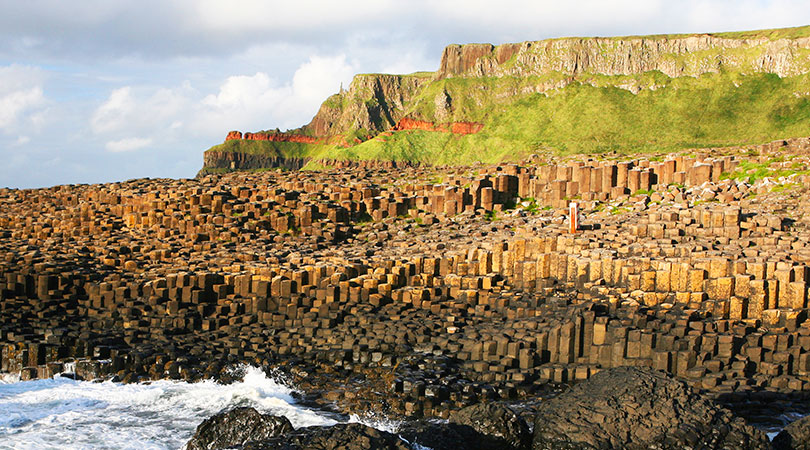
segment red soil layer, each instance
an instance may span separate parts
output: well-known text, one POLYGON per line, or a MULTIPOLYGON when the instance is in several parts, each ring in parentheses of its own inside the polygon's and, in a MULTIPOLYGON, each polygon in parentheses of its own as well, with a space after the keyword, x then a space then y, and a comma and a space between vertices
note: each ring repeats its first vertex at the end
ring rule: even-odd
POLYGON ((465 135, 479 133, 483 128, 483 124, 472 122, 455 122, 435 124, 434 122, 425 121, 407 118, 402 118, 392 130, 394 131, 413 130, 418 130, 442 132, 447 132, 465 135))
POLYGON ((263 132, 259 133, 242 133, 238 131, 230 131, 226 138, 226 142, 232 140, 240 140, 238 139, 261 141, 286 142, 304 143, 311 144, 316 144, 322 141, 318 138, 310 136, 281 133, 267 133, 263 132))
MULTIPOLYGON (((438 132, 446 132, 463 135, 474 134, 480 132, 483 128, 483 124, 472 122, 454 122, 437 124, 433 122, 419 120, 407 118, 402 118, 390 131, 419 130, 438 132)), ((312 144, 326 143, 326 139, 317 137, 274 132, 263 132, 255 133, 235 131, 230 131, 227 135, 225 141, 236 140, 246 140, 301 143, 312 144)), ((354 138, 356 144, 363 143, 360 139, 354 138)), ((348 141, 344 145, 349 146, 348 141)), ((381 134, 385 136, 387 132, 381 134)))

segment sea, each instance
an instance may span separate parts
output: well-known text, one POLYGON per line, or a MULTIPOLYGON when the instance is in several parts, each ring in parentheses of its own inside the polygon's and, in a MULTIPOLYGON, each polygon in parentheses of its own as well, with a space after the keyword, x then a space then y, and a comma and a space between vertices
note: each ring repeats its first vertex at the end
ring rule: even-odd
POLYGON ((128 384, 109 381, 99 382, 78 381, 68 377, 59 376, 49 379, 22 381, 17 377, 7 375, 0 379, 0 449, 136 449, 140 450, 181 449, 193 435, 197 426, 205 419, 223 410, 238 406, 251 406, 262 412, 286 416, 295 428, 316 425, 330 425, 342 422, 358 422, 394 433, 399 423, 372 417, 343 416, 306 407, 296 402, 293 388, 278 377, 267 376, 260 368, 246 366, 236 369, 244 373, 241 381, 226 385, 210 381, 192 383, 168 380, 128 384))
MULTIPOLYGON (((258 367, 242 366, 234 369, 241 380, 230 384, 222 384, 209 380, 192 383, 168 380, 126 384, 110 381, 99 382, 79 381, 67 376, 58 375, 51 379, 20 381, 18 376, 0 374, 0 450, 93 449, 133 449, 142 450, 183 449, 200 423, 218 412, 239 406, 251 406, 262 412, 287 417, 295 428, 357 422, 395 434, 401 422, 378 417, 346 416, 308 407, 297 403, 294 388, 280 376, 269 376, 258 367)), ((782 426, 760 426, 772 440, 784 424, 800 418, 802 414, 790 414, 772 418, 782 426)), ((414 444, 415 448, 428 449, 414 444)))

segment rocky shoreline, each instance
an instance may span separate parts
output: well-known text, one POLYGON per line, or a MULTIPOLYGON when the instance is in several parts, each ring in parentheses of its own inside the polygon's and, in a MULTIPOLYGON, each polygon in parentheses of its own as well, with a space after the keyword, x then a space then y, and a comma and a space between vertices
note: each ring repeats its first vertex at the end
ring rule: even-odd
MULTIPOLYGON (((623 367, 605 371, 553 398, 539 404, 530 427, 526 420, 508 407, 495 403, 481 403, 451 413, 447 421, 412 421, 402 424, 394 434, 359 424, 340 424, 328 427, 305 427, 295 430, 286 418, 263 414, 252 408, 242 407, 219 413, 201 423, 187 446, 188 450, 236 448, 251 449, 411 449, 430 448, 434 450, 468 449, 473 450, 527 450, 587 448, 665 449, 688 448, 717 449, 769 449, 773 447, 763 432, 750 426, 686 384, 663 373, 646 368, 623 367)), ((773 443, 776 449, 803 448, 810 436, 806 420, 795 423, 779 434, 773 443)))
POLYGON ((810 249, 806 210, 807 175, 794 167, 808 163, 802 142, 782 142, 747 150, 746 157, 779 175, 767 180, 734 179, 743 149, 674 156, 669 159, 596 160, 543 157, 517 165, 452 168, 412 167, 346 167, 324 172, 275 172, 210 175, 193 180, 138 180, 102 185, 75 185, 33 190, 0 190, 0 370, 26 379, 52 377, 70 362, 81 379, 112 378, 127 382, 155 379, 229 379, 232 366, 246 363, 280 370, 306 394, 301 401, 346 413, 375 412, 398 417, 449 419, 457 410, 497 401, 530 411, 567 385, 585 381, 610 368, 645 367, 670 374, 754 421, 762 407, 801 412, 810 388, 810 324, 807 320, 810 249), (583 210, 581 230, 569 234, 566 209, 572 200, 583 210))

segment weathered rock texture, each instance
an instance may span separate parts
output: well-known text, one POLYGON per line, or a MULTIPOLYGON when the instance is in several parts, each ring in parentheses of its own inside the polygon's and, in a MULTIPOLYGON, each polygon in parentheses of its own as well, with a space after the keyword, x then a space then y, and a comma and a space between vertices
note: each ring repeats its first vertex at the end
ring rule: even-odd
POLYGON ((486 77, 543 75, 555 72, 570 76, 586 73, 608 75, 629 75, 658 70, 670 77, 690 76, 695 77, 708 72, 717 72, 723 69, 735 69, 747 73, 761 72, 774 73, 782 77, 805 73, 810 69, 810 38, 772 40, 765 37, 748 39, 717 37, 709 34, 670 37, 664 36, 609 38, 563 38, 494 46, 489 44, 450 45, 444 49, 437 77, 469 76, 486 77))
POLYGON ((279 436, 294 430, 291 424, 286 418, 261 413, 251 407, 240 407, 214 415, 200 424, 191 440, 186 444, 186 450, 216 450, 237 447, 252 442, 260 441, 279 436))
POLYGON ((575 448, 674 449, 691 448, 714 449, 769 449, 770 445, 764 433, 744 424, 741 419, 735 419, 729 412, 719 408, 684 383, 653 370, 628 367, 604 371, 555 398, 544 401, 539 405, 535 422, 533 450, 571 449, 575 448))
POLYGON ((469 426, 484 437, 479 440, 483 447, 507 449, 528 449, 531 441, 531 434, 525 421, 512 410, 500 405, 490 403, 476 405, 465 408, 450 414, 449 421, 455 424, 469 426))
POLYGON ((360 424, 339 424, 334 426, 324 427, 304 427, 281 436, 258 442, 251 442, 241 448, 245 450, 366 450, 370 449, 381 450, 413 450, 395 435, 360 424))
POLYGON ((217 169, 240 170, 263 168, 280 168, 290 170, 300 170, 308 162, 309 158, 303 158, 289 157, 267 154, 259 154, 236 152, 217 152, 209 151, 204 153, 204 171, 207 169, 217 169))
POLYGON ((322 141, 317 138, 310 136, 289 133, 273 132, 243 133, 236 131, 230 131, 226 137, 226 142, 232 140, 239 140, 241 139, 248 140, 278 142, 289 142, 313 144, 321 142, 322 141))
MULTIPOLYGON (((810 178, 798 172, 778 185, 723 179, 720 175, 737 167, 738 156, 702 154, 663 160, 539 159, 522 164, 460 168, 361 166, 322 172, 272 172, 211 175, 192 180, 146 180, 28 190, 0 190, 0 371, 20 373, 24 379, 52 376, 74 361, 78 377, 86 379, 115 375, 127 381, 168 378, 192 380, 223 376, 229 364, 246 363, 284 368, 304 390, 326 392, 315 400, 353 411, 372 409, 418 417, 449 417, 449 412, 484 401, 526 399, 554 384, 586 380, 608 367, 639 366, 665 371, 696 387, 739 398, 775 392, 800 399, 810 390, 810 323, 807 319, 810 278, 810 211, 805 200, 810 178), (585 213, 579 232, 570 234, 562 212, 574 198, 585 213), (347 379, 358 380, 362 390, 340 384, 347 379)), ((799 144, 781 143, 762 149, 759 160, 781 170, 809 161, 799 144)))
POLYGON ((373 135, 391 128, 404 117, 406 106, 422 87, 431 81, 431 74, 398 75, 371 74, 355 76, 348 90, 333 95, 322 104, 318 112, 310 123, 302 129, 316 136, 333 136, 345 133, 349 130, 365 130, 373 135))
POLYGON ((805 417, 791 423, 775 437, 772 443, 775 450, 806 450, 810 449, 810 417, 805 417))

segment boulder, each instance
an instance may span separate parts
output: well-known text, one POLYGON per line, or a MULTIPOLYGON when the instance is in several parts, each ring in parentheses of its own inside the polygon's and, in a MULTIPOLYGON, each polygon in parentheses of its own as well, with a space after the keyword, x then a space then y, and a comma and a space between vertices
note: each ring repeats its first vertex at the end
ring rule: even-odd
POLYGON ((470 426, 434 421, 417 421, 403 424, 398 431, 398 434, 415 448, 428 448, 432 450, 479 450, 479 442, 484 437, 470 426))
POLYGON ((410 450, 409 446, 394 434, 382 431, 357 423, 350 424, 339 424, 327 427, 304 427, 281 436, 275 437, 258 442, 250 442, 241 447, 244 450, 362 450, 370 449, 381 450, 410 450))
POLYGON ((194 435, 186 445, 186 450, 212 450, 230 448, 236 446, 241 446, 254 441, 259 441, 278 436, 293 430, 291 423, 284 417, 263 414, 250 407, 239 407, 228 411, 219 413, 207 419, 198 426, 194 435))
POLYGON ((810 450, 810 416, 807 416, 791 423, 782 430, 774 439, 772 443, 775 450, 810 450))
POLYGON ((403 424, 399 431, 400 436, 410 443, 436 450, 527 450, 531 444, 531 434, 525 421, 511 410, 498 404, 485 404, 481 403, 450 413, 449 422, 429 421, 420 421, 403 424))
POLYGON ((749 426, 686 384, 663 373, 646 368, 621 367, 600 372, 587 381, 573 387, 568 391, 539 405, 535 422, 533 450, 560 449, 601 449, 614 448, 637 449, 677 449, 690 448, 713 449, 770 449, 770 444, 764 433, 749 426))
POLYGON ((531 434, 526 421, 510 409, 502 405, 490 403, 480 403, 451 413, 449 419, 451 423, 469 426, 479 433, 485 436, 484 442, 490 448, 501 448, 524 449, 529 448, 531 441, 531 434))

